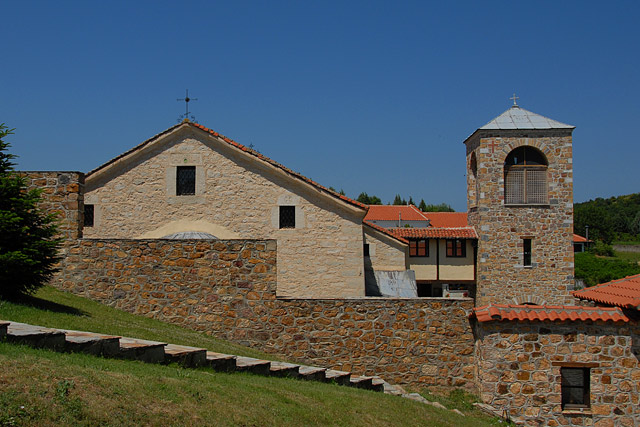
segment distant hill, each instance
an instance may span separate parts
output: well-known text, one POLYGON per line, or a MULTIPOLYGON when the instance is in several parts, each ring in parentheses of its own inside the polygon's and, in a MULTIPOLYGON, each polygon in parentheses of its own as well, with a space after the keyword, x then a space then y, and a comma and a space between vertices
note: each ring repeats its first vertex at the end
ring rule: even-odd
POLYGON ((574 233, 585 236, 585 226, 589 225, 589 240, 601 240, 607 243, 615 241, 640 241, 640 192, 634 194, 612 197, 606 199, 602 198, 574 204, 574 233))

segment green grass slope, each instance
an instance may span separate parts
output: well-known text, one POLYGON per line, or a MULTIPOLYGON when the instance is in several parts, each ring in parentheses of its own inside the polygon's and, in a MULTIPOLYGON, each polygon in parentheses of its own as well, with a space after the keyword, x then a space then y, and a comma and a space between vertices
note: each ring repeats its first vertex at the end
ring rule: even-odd
MULTIPOLYGON (((185 369, 174 365, 164 366, 132 361, 108 359, 88 355, 60 353, 0 342, 0 426, 117 425, 200 425, 232 426, 295 425, 383 426, 394 425, 459 426, 477 426, 504 425, 472 408, 467 394, 453 393, 454 399, 440 398, 446 406, 460 408, 467 416, 462 416, 403 398, 329 384, 291 379, 255 376, 249 374, 221 373, 206 369, 185 369)), ((0 301, 0 319, 20 321, 52 327, 94 331, 204 347, 214 350, 265 358, 263 353, 176 326, 122 312, 51 288, 44 288, 24 303, 0 301)))

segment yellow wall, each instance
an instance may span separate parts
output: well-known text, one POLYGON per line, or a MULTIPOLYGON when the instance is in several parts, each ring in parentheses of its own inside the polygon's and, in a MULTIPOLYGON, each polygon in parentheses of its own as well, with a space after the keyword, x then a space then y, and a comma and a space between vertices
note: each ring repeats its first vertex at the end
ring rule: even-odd
POLYGON ((409 268, 415 271, 416 275, 416 280, 474 280, 474 267, 473 248, 471 239, 466 241, 466 257, 462 258, 446 257, 446 239, 429 239, 429 257, 409 257, 409 268), (439 241, 439 259, 440 267, 439 278, 437 271, 437 259, 436 246, 439 241))

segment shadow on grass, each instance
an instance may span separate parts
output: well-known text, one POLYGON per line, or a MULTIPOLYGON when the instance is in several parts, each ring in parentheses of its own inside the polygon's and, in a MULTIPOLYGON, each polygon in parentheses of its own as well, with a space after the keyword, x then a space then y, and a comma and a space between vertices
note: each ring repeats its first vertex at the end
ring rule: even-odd
POLYGON ((8 298, 6 300, 13 303, 25 306, 30 306, 38 309, 50 311, 52 312, 68 314, 76 316, 88 316, 89 314, 81 310, 65 305, 43 299, 30 295, 21 295, 8 298))

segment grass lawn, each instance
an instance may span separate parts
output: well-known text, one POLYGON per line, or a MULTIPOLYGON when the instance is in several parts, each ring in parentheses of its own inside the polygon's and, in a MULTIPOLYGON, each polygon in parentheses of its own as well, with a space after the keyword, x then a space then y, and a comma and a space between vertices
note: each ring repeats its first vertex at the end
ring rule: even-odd
POLYGON ((120 360, 107 359, 81 354, 64 354, 0 342, 0 425, 52 426, 65 425, 239 425, 243 426, 300 425, 383 426, 393 425, 480 426, 500 425, 495 419, 481 416, 464 416, 402 398, 335 385, 290 379, 254 376, 249 374, 229 374, 120 360))
MULTIPOLYGON (((458 392, 440 400, 449 408, 458 407, 467 417, 399 397, 334 385, 300 380, 214 372, 209 369, 186 369, 173 365, 168 366, 147 364, 134 361, 107 359, 88 355, 60 353, 0 342, 0 426, 25 425, 234 425, 251 426, 274 425, 315 425, 372 426, 382 425, 487 426, 504 424, 472 408, 469 403, 470 395, 458 392)), ((263 353, 172 325, 123 312, 48 287, 42 289, 24 304, 0 301, 0 319, 28 322, 45 326, 108 333, 209 348, 218 351, 265 358, 263 353)))

